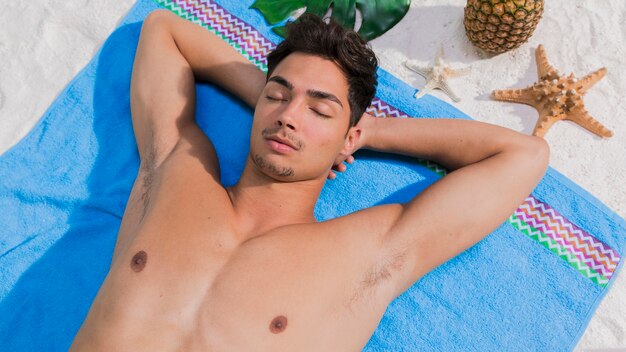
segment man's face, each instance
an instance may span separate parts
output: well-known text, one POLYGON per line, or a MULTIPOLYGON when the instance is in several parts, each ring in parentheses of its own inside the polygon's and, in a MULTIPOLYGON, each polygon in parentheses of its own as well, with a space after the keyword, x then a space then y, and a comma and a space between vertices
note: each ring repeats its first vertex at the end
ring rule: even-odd
POLYGON ((250 155, 257 168, 270 177, 284 181, 298 181, 319 178, 325 178, 339 153, 350 153, 352 129, 346 139, 349 123, 350 111, 348 101, 348 84, 342 72, 336 64, 330 61, 316 56, 300 53, 293 53, 288 56, 276 67, 262 92, 255 109, 250 141, 250 155))

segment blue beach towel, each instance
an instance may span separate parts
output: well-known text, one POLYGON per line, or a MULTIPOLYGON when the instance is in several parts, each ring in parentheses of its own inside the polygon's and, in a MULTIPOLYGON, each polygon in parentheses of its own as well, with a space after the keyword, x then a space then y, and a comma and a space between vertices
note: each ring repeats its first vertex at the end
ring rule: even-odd
MULTIPOLYGON (((217 33, 262 69, 265 55, 279 39, 271 32, 258 12, 248 9, 253 0, 231 1, 139 0, 94 58, 63 91, 34 128, 21 142, 0 157, 0 351, 66 351, 83 320, 108 270, 121 218, 140 162, 132 130, 129 97, 131 69, 143 18, 152 11, 162 6, 217 33)), ((540 183, 511 217, 483 241, 424 277, 390 305, 364 351, 571 351, 620 269, 626 245, 626 223, 595 198, 551 168, 540 183)), ((356 162, 335 180, 327 182, 315 209, 315 216, 321 221, 381 203, 406 202, 446 173, 431 162, 361 150, 356 156, 356 162)), ((197 122, 215 144, 225 185, 234 184, 241 173, 247 153, 252 111, 237 99, 210 85, 197 85, 197 122)), ((370 113, 401 118, 408 116, 469 118, 457 109, 431 96, 415 101, 413 89, 386 72, 379 69, 380 85, 370 113)))

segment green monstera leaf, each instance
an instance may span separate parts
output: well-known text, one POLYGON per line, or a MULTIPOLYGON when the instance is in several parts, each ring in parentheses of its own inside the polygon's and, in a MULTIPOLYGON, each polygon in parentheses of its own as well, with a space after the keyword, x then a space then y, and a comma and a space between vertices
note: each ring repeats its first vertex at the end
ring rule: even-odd
MULTIPOLYGON (((410 0, 256 0, 250 7, 259 10, 270 25, 275 25, 288 19, 295 12, 305 8, 307 13, 312 13, 322 17, 327 13, 328 9, 332 7, 331 17, 346 28, 355 29, 357 9, 361 12, 362 20, 358 33, 366 40, 371 40, 381 35, 390 29, 402 19, 410 7, 410 0)), ((285 37, 285 26, 274 26, 273 31, 281 36, 285 37)))

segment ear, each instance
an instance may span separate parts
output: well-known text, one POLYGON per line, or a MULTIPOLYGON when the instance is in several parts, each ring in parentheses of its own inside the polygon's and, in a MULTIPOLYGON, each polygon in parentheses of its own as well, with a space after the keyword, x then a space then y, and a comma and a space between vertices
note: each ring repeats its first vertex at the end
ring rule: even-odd
POLYGON ((344 145, 339 154, 346 157, 351 155, 355 152, 360 148, 360 142, 362 131, 361 127, 357 125, 352 127, 349 129, 345 139, 344 145))

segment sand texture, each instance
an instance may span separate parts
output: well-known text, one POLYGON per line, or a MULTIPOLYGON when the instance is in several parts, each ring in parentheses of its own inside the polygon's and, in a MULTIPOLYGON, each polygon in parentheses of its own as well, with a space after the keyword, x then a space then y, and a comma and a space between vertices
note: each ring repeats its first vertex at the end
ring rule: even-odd
MULTIPOLYGON (((472 67, 468 75, 452 79, 449 84, 463 100, 455 104, 439 90, 432 93, 478 120, 504 126, 530 135, 538 114, 530 106, 494 101, 489 97, 492 90, 528 87, 537 79, 534 51, 539 44, 544 44, 550 62, 559 71, 581 77, 602 67, 609 69, 607 75, 588 92, 584 99, 587 111, 615 133, 612 138, 602 139, 570 122, 559 122, 550 129, 545 137, 551 147, 550 165, 593 194, 621 216, 626 216, 626 2, 618 0, 592 1, 546 0, 545 13, 529 43, 511 52, 495 56, 482 53, 466 39, 463 23, 464 0, 413 0, 409 13, 395 28, 372 42, 382 67, 416 88, 422 88, 426 80, 402 66, 404 61, 410 59, 423 66, 432 64, 437 48, 443 44, 447 61, 454 68, 472 67)), ((130 0, 6 1, 0 15, 0 154, 15 144, 30 130, 69 81, 86 65, 134 2, 130 0)), ((575 351, 588 351, 626 347, 626 275, 621 273, 591 321, 575 351)))

